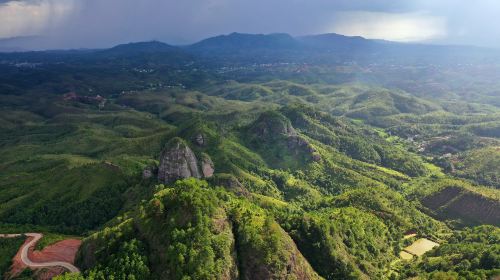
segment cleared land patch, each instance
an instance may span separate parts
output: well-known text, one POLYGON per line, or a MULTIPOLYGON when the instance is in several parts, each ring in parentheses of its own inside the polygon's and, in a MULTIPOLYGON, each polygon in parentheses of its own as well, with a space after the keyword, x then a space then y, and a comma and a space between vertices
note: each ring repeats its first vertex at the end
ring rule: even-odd
MULTIPOLYGON (((402 253, 405 252, 414 256, 420 256, 427 252, 431 250, 435 247, 440 245, 439 244, 425 238, 421 238, 417 240, 414 243, 407 247, 406 247, 402 253)), ((404 260, 406 256, 407 257, 409 257, 405 254, 400 254, 400 255, 404 260), (404 255, 405 257, 402 256, 404 255)))
POLYGON ((400 258, 404 260, 411 260, 413 257, 413 255, 404 251, 401 251, 400 254, 400 258))

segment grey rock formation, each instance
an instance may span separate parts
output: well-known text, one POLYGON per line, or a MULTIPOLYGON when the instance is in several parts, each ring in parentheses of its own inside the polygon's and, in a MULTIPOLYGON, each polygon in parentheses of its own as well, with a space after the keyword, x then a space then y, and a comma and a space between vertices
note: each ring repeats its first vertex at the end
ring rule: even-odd
POLYGON ((283 136, 290 137, 297 136, 297 133, 291 124, 291 122, 282 115, 277 113, 271 112, 262 113, 262 114, 253 125, 251 129, 253 134, 257 136, 262 140, 271 142, 283 136))
POLYGON ((194 141, 197 145, 202 146, 206 145, 205 144, 205 137, 200 133, 195 136, 194 141))
POLYGON ((153 176, 153 172, 150 169, 146 168, 148 169, 144 169, 142 173, 142 175, 143 179, 148 179, 152 177, 153 176))
POLYGON ((155 177, 157 176, 158 170, 157 166, 147 166, 147 167, 143 169, 142 174, 142 178, 147 180, 148 179, 155 177))
POLYGON ((209 180, 213 184, 217 186, 221 186, 239 196, 247 197, 251 196, 250 192, 243 186, 236 177, 230 174, 224 174, 218 173, 220 174, 216 174, 209 180))
POLYGON ((297 157, 303 154, 308 155, 310 159, 317 162, 321 161, 321 157, 314 147, 309 143, 307 139, 297 133, 297 132, 292 125, 289 119, 279 113, 271 112, 266 112, 261 114, 251 127, 250 131, 254 137, 252 141, 259 143, 268 143, 274 145, 281 142, 281 143, 286 142, 288 153, 297 157))
POLYGON ((300 136, 296 135, 292 136, 289 136, 287 140, 288 149, 296 155, 297 155, 301 152, 304 152, 310 154, 312 160, 317 162, 321 160, 321 156, 318 154, 316 150, 307 140, 300 136))
POLYGON ((198 161, 194 153, 182 139, 178 138, 174 138, 168 142, 168 143, 160 155, 160 164, 158 170, 158 178, 161 183, 170 183, 180 179, 188 178, 192 177, 197 178, 201 178, 201 173, 198 167, 198 161))
POLYGON ((205 178, 209 178, 213 176, 215 169, 214 164, 211 159, 208 155, 203 153, 201 157, 201 167, 203 175, 205 178))

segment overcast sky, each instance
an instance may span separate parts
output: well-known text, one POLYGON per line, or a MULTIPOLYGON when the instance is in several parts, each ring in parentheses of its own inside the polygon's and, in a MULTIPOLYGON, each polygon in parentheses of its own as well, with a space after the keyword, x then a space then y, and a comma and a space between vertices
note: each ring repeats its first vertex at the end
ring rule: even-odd
POLYGON ((334 32, 346 35, 356 35, 372 38, 406 42, 423 42, 487 46, 500 48, 500 0, 315 0, 15 0, 0 0, 0 38, 38 35, 49 39, 52 48, 108 47, 118 43, 149 40, 159 40, 174 44, 190 43, 211 36, 233 32, 256 33, 271 33, 282 32, 298 35, 326 33, 334 32))

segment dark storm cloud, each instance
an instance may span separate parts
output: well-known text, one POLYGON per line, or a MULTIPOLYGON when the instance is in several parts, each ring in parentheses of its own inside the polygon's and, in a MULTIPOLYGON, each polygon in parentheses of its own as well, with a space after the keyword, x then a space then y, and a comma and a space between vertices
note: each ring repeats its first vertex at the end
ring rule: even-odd
POLYGON ((475 1, 461 0, 406 0, 402 1, 388 0, 131 0, 40 0, 10 1, 0 0, 0 37, 27 35, 43 35, 51 38, 50 43, 58 47, 102 47, 124 42, 156 39, 172 43, 189 43, 209 36, 233 32, 262 33, 285 32, 297 35, 331 32, 339 32, 385 39, 391 39, 500 46, 500 31, 493 27, 500 24, 498 17, 500 5, 497 0, 479 0, 475 1), (35 17, 29 17, 38 9, 35 17))
POLYGON ((30 3, 38 3, 44 0, 0 0, 0 5, 10 3, 8 2, 13 2, 30 3))
POLYGON ((166 0, 145 0, 141 1, 131 0, 87 0, 85 5, 74 16, 74 21, 58 32, 67 32, 73 35, 77 29, 78 38, 74 38, 74 43, 95 38, 101 43, 157 39, 175 43, 185 43, 195 41, 204 37, 233 32, 262 33, 285 32, 298 35, 326 32, 336 12, 343 11, 358 10, 398 12, 407 11, 411 9, 401 1, 377 0, 374 1, 350 0, 333 1, 329 0, 218 0, 186 0, 182 1, 166 0))

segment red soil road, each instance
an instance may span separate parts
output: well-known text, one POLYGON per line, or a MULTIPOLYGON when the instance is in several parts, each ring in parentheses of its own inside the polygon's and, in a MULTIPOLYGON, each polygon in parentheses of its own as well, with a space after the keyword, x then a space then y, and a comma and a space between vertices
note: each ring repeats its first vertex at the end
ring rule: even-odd
MULTIPOLYGON (((75 259, 78 249, 81 244, 81 240, 71 239, 64 240, 48 246, 41 251, 34 251, 34 246, 37 242, 33 242, 36 236, 28 236, 28 238, 20 248, 13 260, 13 263, 9 275, 14 276, 22 272, 25 268, 29 267, 23 259, 23 251, 26 251, 26 246, 28 246, 26 256, 29 261, 36 264, 45 263, 63 263, 74 264, 75 259)), ((36 273, 38 279, 42 280, 49 279, 57 275, 59 275, 68 271, 60 266, 42 266, 46 269, 41 273, 36 273)), ((40 268, 40 266, 30 267, 33 269, 40 268)))
POLYGON ((37 263, 50 262, 59 261, 74 264, 77 251, 81 244, 81 240, 71 239, 67 239, 45 247, 42 251, 34 251, 32 246, 28 253, 29 259, 37 263))

